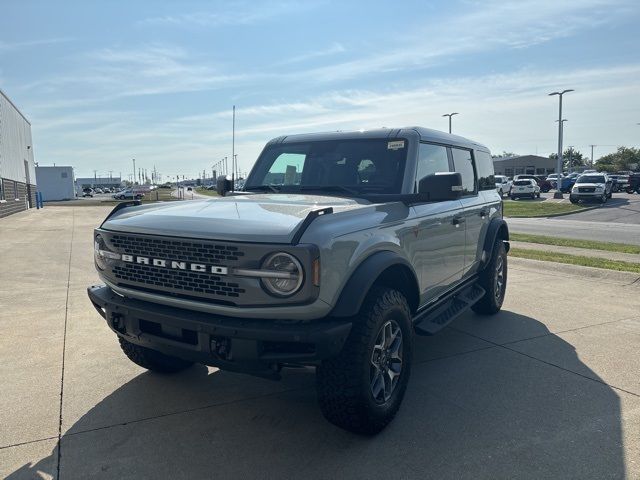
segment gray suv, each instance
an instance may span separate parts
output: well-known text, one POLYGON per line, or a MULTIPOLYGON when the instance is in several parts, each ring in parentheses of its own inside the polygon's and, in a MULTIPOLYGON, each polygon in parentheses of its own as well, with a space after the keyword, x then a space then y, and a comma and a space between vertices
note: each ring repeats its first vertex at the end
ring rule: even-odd
POLYGON ((383 429, 398 411, 407 386, 412 365, 414 334, 433 335, 470 308, 481 315, 499 312, 505 295, 507 276, 508 227, 502 217, 502 201, 496 190, 491 155, 486 147, 460 137, 418 127, 297 135, 276 138, 266 145, 241 190, 234 193, 230 179, 218 179, 219 199, 139 205, 139 201, 119 204, 94 233, 95 265, 104 284, 87 289, 92 303, 118 337, 123 352, 137 365, 159 372, 178 372, 196 362, 277 380, 283 367, 316 367, 318 401, 327 420, 354 433, 373 434, 383 429))

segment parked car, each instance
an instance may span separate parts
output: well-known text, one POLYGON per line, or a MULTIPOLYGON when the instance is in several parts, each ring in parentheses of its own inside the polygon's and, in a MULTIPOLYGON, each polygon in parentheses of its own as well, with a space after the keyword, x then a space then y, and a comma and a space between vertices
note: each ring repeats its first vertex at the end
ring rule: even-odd
POLYGON ((514 180, 521 179, 531 179, 535 181, 538 185, 540 187, 540 191, 544 193, 548 192, 552 188, 552 184, 545 177, 528 174, 522 174, 514 176, 514 180))
POLYGON ((111 196, 115 199, 123 200, 128 199, 140 199, 144 197, 144 193, 138 191, 130 190, 132 189, 127 189, 116 193, 117 194, 115 194, 111 196))
POLYGON ((633 173, 629 175, 629 181, 628 185, 625 190, 628 194, 632 194, 634 192, 640 194, 640 173, 633 173))
POLYGON ((584 174, 579 177, 571 190, 570 197, 570 202, 576 204, 581 201, 590 200, 594 200, 604 204, 612 195, 612 188, 613 182, 607 175, 600 173, 593 174, 584 174))
POLYGON ((501 175, 495 175, 495 183, 496 189, 501 196, 501 197, 508 196, 511 190, 512 182, 508 177, 501 175))
POLYGON ((511 189, 510 198, 514 200, 518 198, 540 198, 540 188, 538 184, 535 179, 523 178, 525 179, 517 179, 513 181, 513 184, 511 189))
POLYGON ((91 188, 84 188, 82 192, 82 197, 93 197, 94 195, 94 190, 91 188))
POLYGON ((609 175, 612 181, 612 190, 614 193, 617 192, 626 191, 629 187, 629 175, 613 174, 615 175, 609 175))
POLYGON ((227 195, 234 187, 230 179, 218 178, 219 198, 145 206, 118 206, 94 232, 95 269, 105 284, 88 287, 90 300, 118 341, 125 355, 140 367, 165 374, 184 370, 197 363, 277 380, 283 367, 315 366, 318 405, 327 420, 344 429, 361 434, 376 434, 389 424, 400 408, 415 360, 415 334, 434 335, 470 309, 484 315, 499 313, 507 286, 508 227, 502 216, 502 203, 493 183, 493 162, 488 148, 460 137, 418 127, 407 128, 285 136, 267 143, 247 178, 242 198, 227 195), (290 160, 304 154, 305 161, 290 160))

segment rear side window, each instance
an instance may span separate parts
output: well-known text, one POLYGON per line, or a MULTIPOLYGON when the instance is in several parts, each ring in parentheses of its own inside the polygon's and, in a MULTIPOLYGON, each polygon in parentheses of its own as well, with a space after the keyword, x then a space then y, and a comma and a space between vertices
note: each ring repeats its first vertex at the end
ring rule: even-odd
POLYGON ((419 154, 416 177, 416 183, 424 177, 437 172, 450 172, 447 150, 445 146, 421 143, 419 147, 419 154))
MULTIPOLYGON (((455 171, 461 174, 462 179, 463 195, 469 195, 477 193, 476 186, 476 182, 475 171, 471 151, 457 148, 452 148, 453 159, 455 171)), ((496 188, 494 184, 492 188, 496 188)))
POLYGON ((478 180, 478 190, 495 190, 495 181, 493 163, 491 155, 487 152, 475 150, 475 158, 478 180))

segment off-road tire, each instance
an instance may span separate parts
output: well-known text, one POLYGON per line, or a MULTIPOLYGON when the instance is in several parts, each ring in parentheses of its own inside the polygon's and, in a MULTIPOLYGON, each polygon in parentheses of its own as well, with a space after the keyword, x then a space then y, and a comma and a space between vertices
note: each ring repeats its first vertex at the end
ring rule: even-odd
POLYGON ((328 421, 343 429, 359 434, 370 435, 378 433, 388 425, 397 413, 405 393, 411 370, 413 337, 410 308, 405 297, 398 291, 388 288, 375 286, 368 294, 356 318, 349 336, 339 356, 322 362, 316 373, 316 385, 318 401, 323 414, 328 421), (400 328, 402 335, 402 370, 389 399, 383 403, 376 402, 371 387, 370 370, 374 344, 382 327, 388 320, 394 320, 400 328))
POLYGON ((176 373, 192 366, 194 362, 187 361, 176 357, 170 356, 154 350, 131 343, 121 337, 118 337, 121 348, 127 357, 133 362, 142 367, 155 372, 164 373, 176 373))
POLYGON ((579 200, 574 198, 570 197, 570 199, 569 199, 572 204, 578 204, 579 202, 579 200))
POLYGON ((479 276, 478 284, 485 290, 484 296, 476 303, 472 306, 472 310, 477 313, 485 315, 491 315, 497 313, 501 308, 504 300, 507 282, 507 252, 504 244, 499 238, 494 246, 490 262, 482 271, 479 276), (498 292, 498 284, 496 280, 498 263, 502 260, 502 280, 500 290, 498 292))

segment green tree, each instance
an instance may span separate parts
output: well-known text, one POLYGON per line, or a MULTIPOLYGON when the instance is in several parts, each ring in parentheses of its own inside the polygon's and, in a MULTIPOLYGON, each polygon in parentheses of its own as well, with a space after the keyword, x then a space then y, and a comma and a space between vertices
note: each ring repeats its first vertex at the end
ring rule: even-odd
MULTIPOLYGON (((567 148, 563 153, 563 170, 568 170, 570 167, 569 163, 571 162, 571 168, 574 168, 578 166, 585 166, 585 161, 582 153, 578 150, 567 148)), ((557 153, 553 153, 549 155, 550 160, 551 159, 557 160, 557 153)))
POLYGON ((640 149, 631 147, 619 147, 616 152, 601 157, 596 163, 596 168, 600 171, 614 171, 637 170, 640 168, 640 149))
POLYGON ((519 155, 513 152, 502 151, 504 152, 500 153, 502 154, 492 155, 492 158, 503 158, 514 157, 519 156, 519 155))

